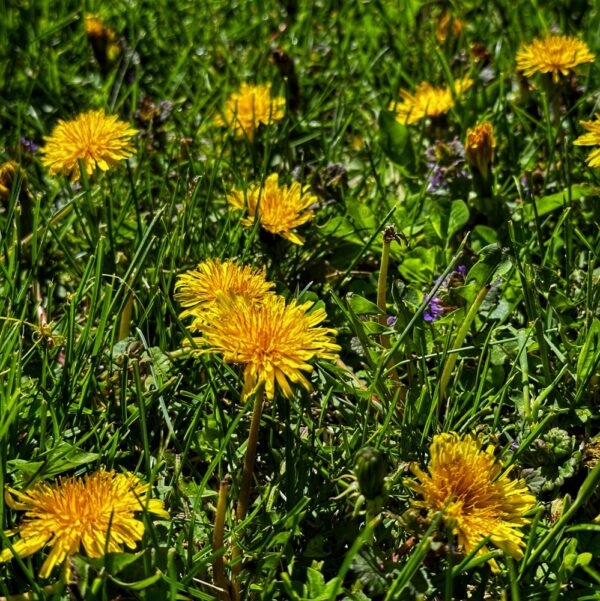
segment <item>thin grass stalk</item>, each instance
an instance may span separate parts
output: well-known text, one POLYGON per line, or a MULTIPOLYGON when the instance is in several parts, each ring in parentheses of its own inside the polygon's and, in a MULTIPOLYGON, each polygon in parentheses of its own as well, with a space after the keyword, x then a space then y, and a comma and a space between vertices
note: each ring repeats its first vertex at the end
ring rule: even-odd
MULTIPOLYGON (((470 308, 453 341, 452 348, 456 348, 462 346, 471 325, 477 313, 479 308, 486 296, 489 290, 489 286, 485 285, 479 292, 470 308)), ((439 398, 443 401, 446 394, 446 389, 450 379, 453 370, 459 355, 454 353, 448 355, 442 373, 440 381, 440 387, 439 398)))

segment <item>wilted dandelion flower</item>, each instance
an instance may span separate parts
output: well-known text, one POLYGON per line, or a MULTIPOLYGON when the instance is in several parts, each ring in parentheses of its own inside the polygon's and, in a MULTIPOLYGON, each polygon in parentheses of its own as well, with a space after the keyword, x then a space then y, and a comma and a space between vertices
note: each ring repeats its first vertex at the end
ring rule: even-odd
POLYGON ((214 308, 206 319, 202 329, 203 337, 197 342, 205 348, 204 352, 221 353, 225 362, 245 364, 242 398, 246 398, 263 385, 267 398, 273 399, 276 381, 287 398, 293 395, 290 383, 301 383, 306 389, 311 390, 311 385, 302 373, 313 371, 309 361, 315 358, 336 360, 340 348, 333 340, 336 330, 317 326, 326 319, 326 312, 321 308, 308 312, 314 303, 310 302, 299 305, 294 301, 287 305, 282 297, 273 295, 266 297, 262 303, 250 303, 242 297, 220 295, 214 308))
POLYGON ((589 49, 586 43, 572 36, 556 35, 551 35, 542 39, 536 38, 529 44, 522 44, 516 56, 517 70, 522 71, 526 77, 530 77, 537 73, 551 73, 554 83, 559 82, 559 74, 566 75, 578 65, 595 61, 595 56, 589 49))
POLYGON ((16 161, 8 161, 0 165, 0 200, 7 201, 10 196, 14 181, 18 177, 20 177, 22 181, 21 188, 21 194, 27 193, 27 179, 24 171, 16 161))
POLYGON ((464 23, 458 18, 453 15, 452 11, 446 10, 439 18, 436 24, 436 38, 439 44, 443 44, 448 38, 450 33, 455 37, 459 37, 464 28, 464 23))
POLYGON ((242 220, 242 224, 248 227, 252 227, 258 213, 258 221, 263 228, 273 234, 279 235, 298 245, 304 244, 304 238, 292 230, 312 219, 314 213, 308 208, 317 201, 316 197, 308 193, 309 186, 302 187, 298 182, 293 182, 291 186, 278 186, 278 174, 272 174, 265 180, 264 185, 250 185, 246 192, 237 190, 226 197, 228 201, 234 208, 243 209, 247 206, 249 216, 242 220))
POLYGON ((485 177, 487 176, 490 163, 494 160, 496 141, 494 136, 493 125, 489 122, 485 122, 472 129, 468 128, 465 145, 465 156, 467 161, 471 166, 476 168, 485 177))
POLYGON ((117 58, 121 52, 121 48, 115 41, 117 36, 114 30, 104 24, 102 20, 96 16, 90 13, 86 13, 84 19, 84 27, 89 41, 92 46, 96 59, 101 66, 105 68, 117 58))
POLYGON ((215 124, 222 126, 231 126, 238 137, 247 136, 250 140, 261 123, 267 125, 283 119, 285 112, 285 98, 281 97, 272 98, 270 92, 271 84, 259 85, 252 85, 243 83, 238 91, 231 94, 225 104, 224 117, 219 116, 215 117, 215 124))
POLYGON ((261 302, 267 295, 272 294, 273 283, 267 281, 265 277, 265 270, 239 264, 232 260, 208 259, 198 265, 196 269, 187 272, 179 276, 175 286, 176 292, 175 297, 186 310, 180 314, 182 318, 191 316, 195 318, 191 326, 192 331, 200 329, 205 314, 214 304, 219 294, 242 296, 250 302, 261 302))
MULTIPOLYGON (((414 464, 410 467, 417 480, 409 480, 405 483, 422 498, 411 502, 415 508, 426 511, 431 515, 443 511, 443 521, 456 537, 458 545, 466 554, 478 546, 484 538, 489 536, 491 543, 512 557, 519 559, 523 556, 523 535, 520 528, 532 521, 524 515, 535 505, 536 499, 530 494, 524 480, 511 480, 506 472, 502 473, 502 467, 494 457, 492 445, 483 450, 481 439, 468 435, 461 439, 457 433, 444 433, 434 437, 430 450, 430 460, 427 474, 414 464)), ((484 545, 477 554, 481 555, 488 552, 484 545)), ((492 560, 492 568, 497 569, 496 563, 492 560)))
MULTIPOLYGON (((594 120, 579 122, 589 132, 577 138, 573 143, 579 146, 600 146, 600 113, 597 113, 594 120)), ((595 168, 600 167, 600 149, 594 149, 588 156, 586 160, 590 167, 595 168)))
MULTIPOLYGON (((142 482, 133 474, 124 474, 111 471, 99 471, 82 478, 59 479, 54 485, 43 482, 24 492, 11 490, 5 494, 6 504, 14 509, 26 512, 20 524, 14 530, 6 531, 5 536, 19 535, 19 539, 12 544, 13 550, 5 549, 0 553, 0 562, 9 561, 13 556, 26 557, 35 553, 49 544, 52 548, 39 573, 41 578, 48 578, 54 566, 80 552, 81 546, 89 557, 101 557, 107 552, 120 552, 123 545, 133 550, 144 533, 144 524, 135 518, 135 513, 145 510, 168 520, 169 515, 164 509, 162 500, 149 499, 149 485, 142 482)), ((69 572, 68 560, 64 567, 69 572)))
POLYGON ((398 103, 392 102, 389 106, 390 111, 395 112, 397 121, 406 125, 413 124, 428 116, 435 117, 444 114, 454 107, 455 103, 454 97, 459 98, 473 85, 473 80, 466 78, 454 80, 454 96, 450 87, 435 87, 427 82, 422 82, 418 85, 414 94, 404 90, 400 91, 402 101, 398 103))
POLYGON ((60 120, 50 136, 45 136, 46 145, 39 150, 43 155, 42 162, 49 170, 52 175, 60 173, 71 176, 72 181, 77 181, 80 177, 78 160, 82 160, 88 177, 98 168, 103 171, 134 154, 134 149, 130 138, 138 132, 127 123, 119 120, 116 115, 106 115, 101 109, 84 113, 69 121, 60 120))

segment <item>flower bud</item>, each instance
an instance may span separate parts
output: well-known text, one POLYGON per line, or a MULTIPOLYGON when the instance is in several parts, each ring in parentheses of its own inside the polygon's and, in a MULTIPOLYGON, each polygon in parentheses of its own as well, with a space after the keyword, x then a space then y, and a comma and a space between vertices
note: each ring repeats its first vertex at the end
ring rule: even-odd
POLYGON ((371 447, 366 447, 359 450, 356 455, 354 461, 354 469, 361 494, 368 500, 373 500, 382 495, 384 491, 385 477, 387 472, 385 459, 379 450, 371 447))
POLYGON ((465 145, 465 156, 467 161, 471 166, 479 171, 484 178, 487 178, 490 163, 494 160, 496 142, 493 131, 493 126, 489 121, 478 125, 473 129, 468 129, 465 145))

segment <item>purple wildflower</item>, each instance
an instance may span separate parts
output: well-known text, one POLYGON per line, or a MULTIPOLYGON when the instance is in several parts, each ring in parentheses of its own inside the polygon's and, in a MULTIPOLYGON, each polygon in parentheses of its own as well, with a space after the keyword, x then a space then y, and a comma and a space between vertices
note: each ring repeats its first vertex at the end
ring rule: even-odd
MULTIPOLYGON (((449 295, 449 290, 464 283, 467 273, 467 267, 464 265, 459 265, 456 269, 448 274, 439 287, 437 293, 430 301, 423 313, 423 319, 428 322, 433 322, 442 317, 445 313, 454 309, 454 303, 450 302, 449 295)), ((441 283, 441 276, 435 279, 435 286, 441 283)), ((422 300, 423 303, 428 295, 424 294, 422 300)))
MULTIPOLYGON (((441 300, 438 296, 434 296, 430 301, 428 306, 423 313, 423 319, 428 322, 433 322, 443 316, 446 310, 446 309, 443 305, 441 300)), ((427 295, 425 294, 422 299, 423 301, 426 299, 427 295)))
POLYGON ((438 141, 432 146, 425 150, 426 165, 432 172, 429 174, 427 192, 438 194, 446 194, 449 190, 451 185, 455 183, 468 178, 469 174, 466 168, 464 148, 458 137, 448 142, 438 141))
POLYGON ((388 316, 386 322, 388 326, 392 326, 396 324, 397 318, 394 316, 388 316))
POLYGON ((22 136, 21 135, 20 142, 24 150, 29 153, 32 154, 36 153, 39 147, 35 142, 22 136))

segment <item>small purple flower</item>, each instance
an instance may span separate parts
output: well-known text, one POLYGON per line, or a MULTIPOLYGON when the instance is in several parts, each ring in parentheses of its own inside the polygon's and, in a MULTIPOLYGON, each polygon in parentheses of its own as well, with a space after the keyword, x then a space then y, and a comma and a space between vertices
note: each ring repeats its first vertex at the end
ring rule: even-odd
POLYGON ((511 450, 515 453, 518 449, 520 445, 519 440, 516 438, 512 441, 511 446, 511 450))
POLYGON ((391 327, 392 326, 396 324, 397 318, 394 316, 388 316, 386 321, 387 325, 391 327))
MULTIPOLYGON (((428 306, 423 313, 423 319, 428 322, 433 322, 435 321, 444 315, 446 309, 443 305, 441 300, 438 296, 434 296, 430 301, 428 306)), ((428 295, 423 295, 423 300, 424 302, 428 295)))
MULTIPOLYGON (((433 322, 442 317, 445 313, 454 309, 453 303, 449 302, 448 295, 449 289, 462 285, 466 278, 468 268, 464 265, 458 265, 456 269, 448 274, 439 287, 437 293, 430 301, 423 313, 423 319, 428 322, 433 322)), ((441 276, 435 279, 435 286, 441 283, 441 276)), ((423 303, 428 295, 424 294, 422 300, 423 303)))
POLYGON ((33 154, 38 151, 39 146, 33 141, 28 139, 21 135, 20 142, 22 146, 25 151, 31 154, 33 154))
POLYGON ((449 142, 446 142, 438 140, 434 145, 425 150, 426 165, 431 171, 428 180, 427 192, 432 193, 444 194, 448 192, 452 183, 469 178, 469 174, 466 169, 464 147, 458 138, 455 138, 449 142))

